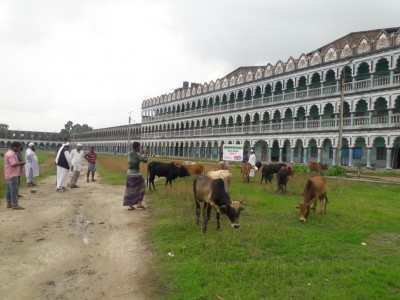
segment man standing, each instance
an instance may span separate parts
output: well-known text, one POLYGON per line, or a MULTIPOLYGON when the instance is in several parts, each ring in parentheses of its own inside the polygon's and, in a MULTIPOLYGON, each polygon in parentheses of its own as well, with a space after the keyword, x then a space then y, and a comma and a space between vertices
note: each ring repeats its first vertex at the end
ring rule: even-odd
POLYGON ((90 150, 84 157, 88 162, 87 183, 88 181, 89 183, 89 176, 91 172, 92 174, 92 182, 96 182, 96 180, 94 178, 94 174, 96 170, 96 163, 97 155, 94 150, 95 149, 93 145, 92 147, 91 145, 90 150))
POLYGON ((72 188, 78 188, 77 184, 76 183, 79 178, 82 167, 82 164, 84 156, 84 151, 80 149, 82 149, 82 145, 78 143, 76 149, 72 150, 70 154, 72 166, 71 165, 72 176, 70 184, 71 189, 72 188))
POLYGON ((35 150, 34 143, 29 143, 28 147, 25 154, 26 163, 25 167, 25 171, 27 183, 28 187, 33 187, 37 185, 33 182, 33 178, 39 176, 39 170, 38 159, 35 153, 35 150))
POLYGON ((71 160, 69 150, 69 144, 67 141, 66 143, 62 145, 57 154, 57 156, 55 162, 57 166, 57 190, 58 192, 62 192, 66 191, 67 181, 68 172, 72 164, 71 165, 71 160))
POLYGON ((18 177, 21 176, 21 167, 26 163, 18 161, 17 153, 20 151, 21 143, 17 142, 13 142, 11 145, 11 149, 8 150, 4 157, 4 172, 5 178, 7 182, 7 208, 11 208, 15 210, 23 210, 24 208, 18 205, 18 177))
POLYGON ((251 164, 251 168, 249 176, 252 177, 256 176, 255 175, 255 171, 257 170, 255 166, 256 160, 256 156, 253 149, 250 150, 251 154, 250 154, 248 162, 251 164))

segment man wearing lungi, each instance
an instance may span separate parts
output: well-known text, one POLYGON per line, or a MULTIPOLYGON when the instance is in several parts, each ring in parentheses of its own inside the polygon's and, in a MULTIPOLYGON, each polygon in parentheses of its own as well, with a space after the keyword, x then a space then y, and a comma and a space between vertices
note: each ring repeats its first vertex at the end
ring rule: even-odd
POLYGON ((126 186, 123 204, 123 206, 128 206, 128 210, 135 210, 134 204, 138 208, 145 209, 142 203, 144 197, 146 186, 145 180, 140 172, 140 162, 147 163, 148 160, 147 155, 147 148, 140 152, 140 143, 135 141, 132 145, 133 150, 128 153, 128 165, 126 186))

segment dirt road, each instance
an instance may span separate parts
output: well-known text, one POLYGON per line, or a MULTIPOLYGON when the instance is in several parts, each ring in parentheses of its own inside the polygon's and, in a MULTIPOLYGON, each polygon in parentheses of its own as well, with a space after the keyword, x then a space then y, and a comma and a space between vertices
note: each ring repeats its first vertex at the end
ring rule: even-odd
POLYGON ((25 197, 20 199, 20 204, 27 210, 19 211, 6 208, 4 202, 0 209, 0 299, 117 299, 149 299, 145 289, 146 264, 153 256, 146 243, 145 236, 149 214, 147 210, 128 211, 122 205, 123 187, 103 184, 98 176, 98 182, 87 182, 82 176, 78 182, 80 188, 70 189, 63 193, 56 192, 55 176, 40 181, 35 194, 30 193, 30 188, 23 188, 20 193, 25 197))

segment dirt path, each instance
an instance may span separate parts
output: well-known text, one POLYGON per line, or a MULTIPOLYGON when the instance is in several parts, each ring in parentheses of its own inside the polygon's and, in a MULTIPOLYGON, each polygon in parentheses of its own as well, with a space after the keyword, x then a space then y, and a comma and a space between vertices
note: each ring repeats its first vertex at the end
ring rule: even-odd
POLYGON ((144 237, 149 217, 148 210, 142 211, 138 210, 128 211, 122 205, 123 187, 103 184, 98 176, 98 182, 88 182, 81 176, 78 182, 80 188, 70 189, 63 193, 56 193, 55 177, 47 178, 40 182, 35 194, 30 193, 30 189, 24 188, 19 192, 25 197, 20 200, 20 205, 27 209, 23 211, 17 211, 5 208, 4 202, 0 209, 0 299, 149 299, 145 288, 146 262, 153 257, 144 237))

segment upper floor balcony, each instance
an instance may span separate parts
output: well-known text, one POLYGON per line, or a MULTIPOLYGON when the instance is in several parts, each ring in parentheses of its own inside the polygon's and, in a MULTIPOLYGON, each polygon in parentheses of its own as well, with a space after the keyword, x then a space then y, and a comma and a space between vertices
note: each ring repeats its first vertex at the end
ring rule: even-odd
MULTIPOLYGON (((233 103, 215 103, 193 107, 184 111, 172 111, 168 113, 155 114, 154 116, 144 116, 142 120, 143 123, 157 122, 161 121, 192 117, 193 116, 201 116, 219 113, 237 111, 250 108, 265 107, 290 103, 300 101, 312 101, 318 99, 329 97, 339 97, 341 93, 341 87, 338 80, 335 85, 323 85, 317 88, 311 88, 309 84, 304 90, 291 91, 291 92, 282 91, 282 93, 269 96, 254 96, 248 100, 244 99, 240 101, 236 99, 233 103)), ((387 88, 400 88, 400 74, 395 74, 391 73, 390 76, 378 77, 371 76, 371 78, 364 80, 353 80, 344 84, 344 91, 346 96, 361 92, 371 92, 387 88)))
MULTIPOLYGON (((315 132, 321 132, 338 131, 339 127, 339 118, 329 119, 324 119, 320 118, 319 120, 308 120, 298 121, 282 122, 275 123, 272 121, 266 124, 258 124, 226 126, 211 127, 190 129, 150 132, 146 132, 142 133, 142 138, 156 139, 171 138, 186 138, 210 136, 221 136, 225 137, 231 135, 256 134, 283 134, 315 132)), ((393 114, 389 113, 388 115, 378 116, 364 116, 356 117, 352 113, 350 117, 343 118, 343 131, 370 129, 387 129, 400 128, 400 113, 393 114)))

